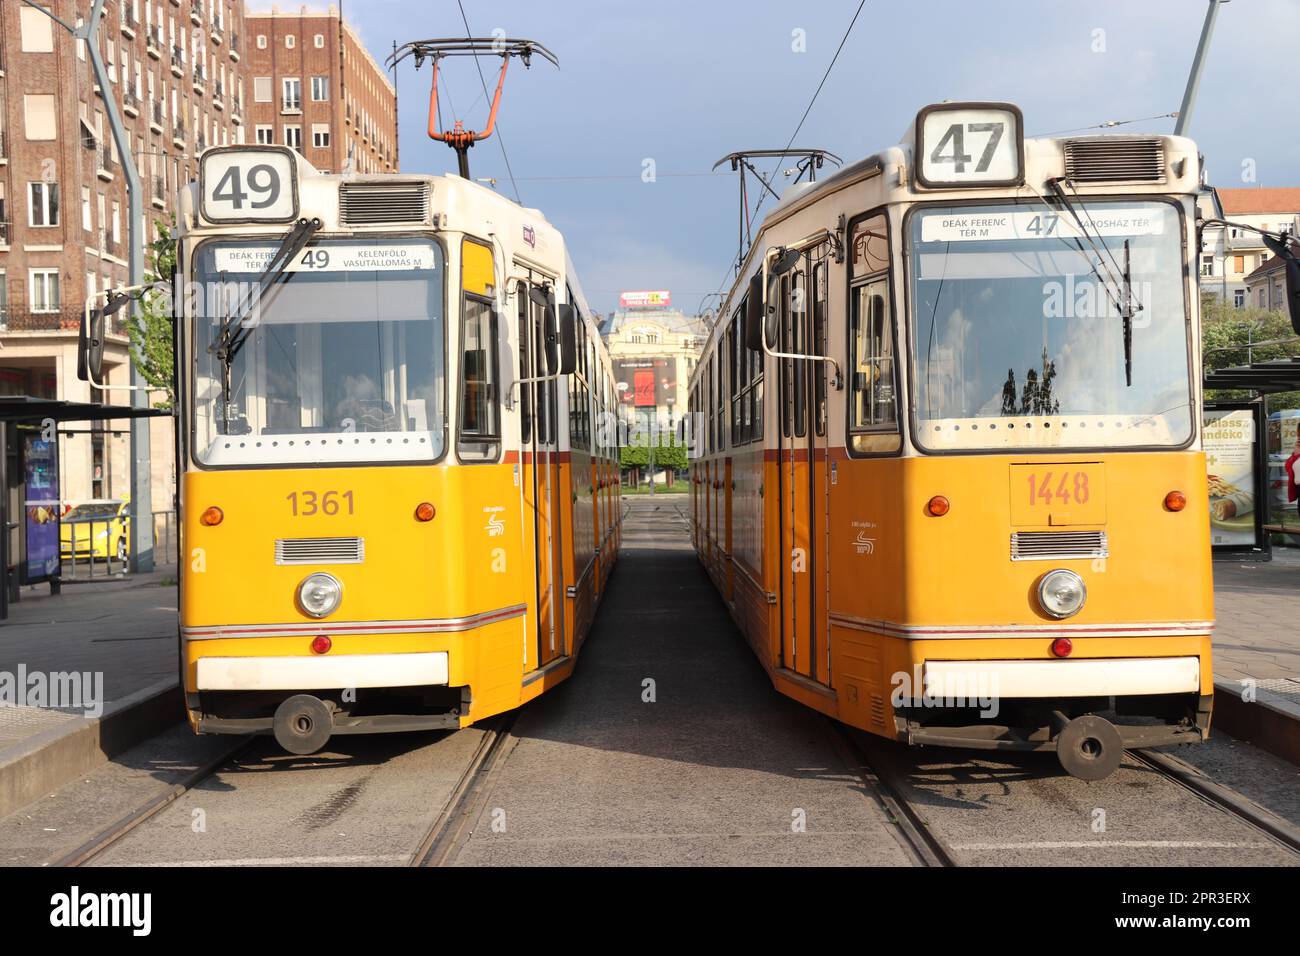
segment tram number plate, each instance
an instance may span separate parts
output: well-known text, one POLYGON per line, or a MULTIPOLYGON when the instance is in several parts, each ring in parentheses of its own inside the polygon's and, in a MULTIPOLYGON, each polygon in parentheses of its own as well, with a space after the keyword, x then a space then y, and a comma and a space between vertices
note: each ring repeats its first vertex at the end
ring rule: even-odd
POLYGON ((1100 462, 1082 463, 1068 463, 1019 464, 1010 466, 1010 488, 1011 518, 1013 525, 1098 525, 1106 522, 1106 497, 1104 465, 1100 462))

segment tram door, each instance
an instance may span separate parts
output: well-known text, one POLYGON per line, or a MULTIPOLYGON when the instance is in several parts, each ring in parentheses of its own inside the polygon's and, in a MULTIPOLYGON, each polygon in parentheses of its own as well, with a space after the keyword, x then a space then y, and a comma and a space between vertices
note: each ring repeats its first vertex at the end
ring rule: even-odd
MULTIPOLYGON (((564 654, 562 534, 558 440, 558 403, 556 382, 521 386, 520 405, 522 445, 524 452, 524 494, 527 510, 531 512, 536 573, 535 598, 537 630, 536 666, 541 667, 564 654)), ((545 356, 544 307, 529 298, 529 284, 521 282, 519 292, 520 378, 540 377, 547 373, 545 356)))
MULTIPOLYGON (((779 470, 782 572, 780 597, 782 667, 829 685, 828 608, 829 560, 827 458, 827 376, 825 363, 785 358, 779 360, 781 409, 779 470)), ((806 256, 798 267, 781 277, 781 352, 824 356, 827 343, 827 267, 824 256, 806 256)))

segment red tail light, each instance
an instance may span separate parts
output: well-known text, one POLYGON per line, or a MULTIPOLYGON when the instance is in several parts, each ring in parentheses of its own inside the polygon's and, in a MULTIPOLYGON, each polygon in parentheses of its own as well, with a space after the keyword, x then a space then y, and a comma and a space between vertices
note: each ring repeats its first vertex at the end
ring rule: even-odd
POLYGON ((1072 641, 1067 637, 1059 637, 1053 641, 1051 648, 1051 652, 1059 658, 1064 658, 1071 655, 1073 648, 1072 641))
POLYGON ((332 647, 332 642, 330 638, 324 635, 319 635, 313 639, 310 646, 311 650, 314 654, 322 655, 328 653, 332 647))

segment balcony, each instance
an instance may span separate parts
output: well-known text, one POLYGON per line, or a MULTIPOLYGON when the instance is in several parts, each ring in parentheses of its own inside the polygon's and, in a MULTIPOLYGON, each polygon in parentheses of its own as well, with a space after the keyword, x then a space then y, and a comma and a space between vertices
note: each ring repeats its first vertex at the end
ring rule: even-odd
POLYGON ((173 140, 176 146, 181 147, 185 147, 186 129, 184 123, 176 123, 173 128, 173 140))
POLYGON ((152 104, 150 126, 154 133, 158 134, 162 134, 164 126, 164 119, 163 106, 161 101, 154 101, 152 104))
POLYGON ((0 130, 0 165, 7 163, 6 134, 4 130, 0 130))
POLYGON ((170 65, 171 71, 177 78, 183 76, 184 68, 183 50, 179 47, 173 47, 171 53, 170 65))
POLYGON ((151 199, 152 204, 160 209, 165 208, 166 202, 166 190, 164 178, 160 176, 153 176, 153 193, 151 199))
POLYGON ((207 147, 206 138, 204 134, 200 133, 196 138, 196 153, 202 153, 207 147))
POLYGON ((239 44, 239 35, 233 32, 229 34, 228 43, 229 54, 231 59, 235 61, 240 61, 239 44))
POLYGON ((11 332, 20 332, 79 331, 82 321, 82 312, 77 309, 66 309, 58 307, 50 311, 38 311, 25 306, 0 306, 0 331, 11 332))
POLYGON ((200 26, 203 24, 203 4, 202 0, 192 0, 190 12, 191 20, 195 25, 200 26))
POLYGON ((123 109, 126 114, 132 118, 139 117, 140 101, 136 94, 131 89, 126 89, 123 93, 123 109))
POLYGON ((111 170, 113 161, 112 156, 112 151, 109 145, 105 144, 99 149, 98 154, 97 174, 99 178, 111 182, 114 176, 111 170))
POLYGON ((192 85, 194 90, 200 94, 204 93, 204 85, 206 82, 206 75, 204 71, 201 67, 196 66, 193 71, 192 78, 192 85))
POLYGON ((126 5, 121 7, 121 32, 130 39, 134 39, 140 24, 137 18, 132 14, 126 5))
POLYGON ((162 46, 162 34, 161 27, 155 26, 148 29, 146 36, 146 49, 148 54, 155 60, 160 59, 162 46))
POLYGON ((7 221, 0 221, 0 248, 8 247, 9 242, 9 235, 10 223, 7 221))

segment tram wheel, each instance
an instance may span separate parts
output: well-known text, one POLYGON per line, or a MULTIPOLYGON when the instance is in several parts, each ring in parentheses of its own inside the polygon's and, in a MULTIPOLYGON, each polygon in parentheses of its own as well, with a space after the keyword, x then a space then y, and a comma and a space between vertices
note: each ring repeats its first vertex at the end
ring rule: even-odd
POLYGON ((1122 760, 1123 746, 1119 732, 1109 721, 1095 715, 1084 715, 1068 722, 1062 729, 1057 738, 1057 755, 1063 768, 1073 777, 1090 781, 1101 780, 1115 771, 1122 760))
POLYGON ((286 699, 276 710, 273 720, 274 735, 278 743, 288 752, 299 755, 307 755, 317 752, 327 743, 332 731, 332 713, 323 701, 311 695, 299 694, 286 699))

